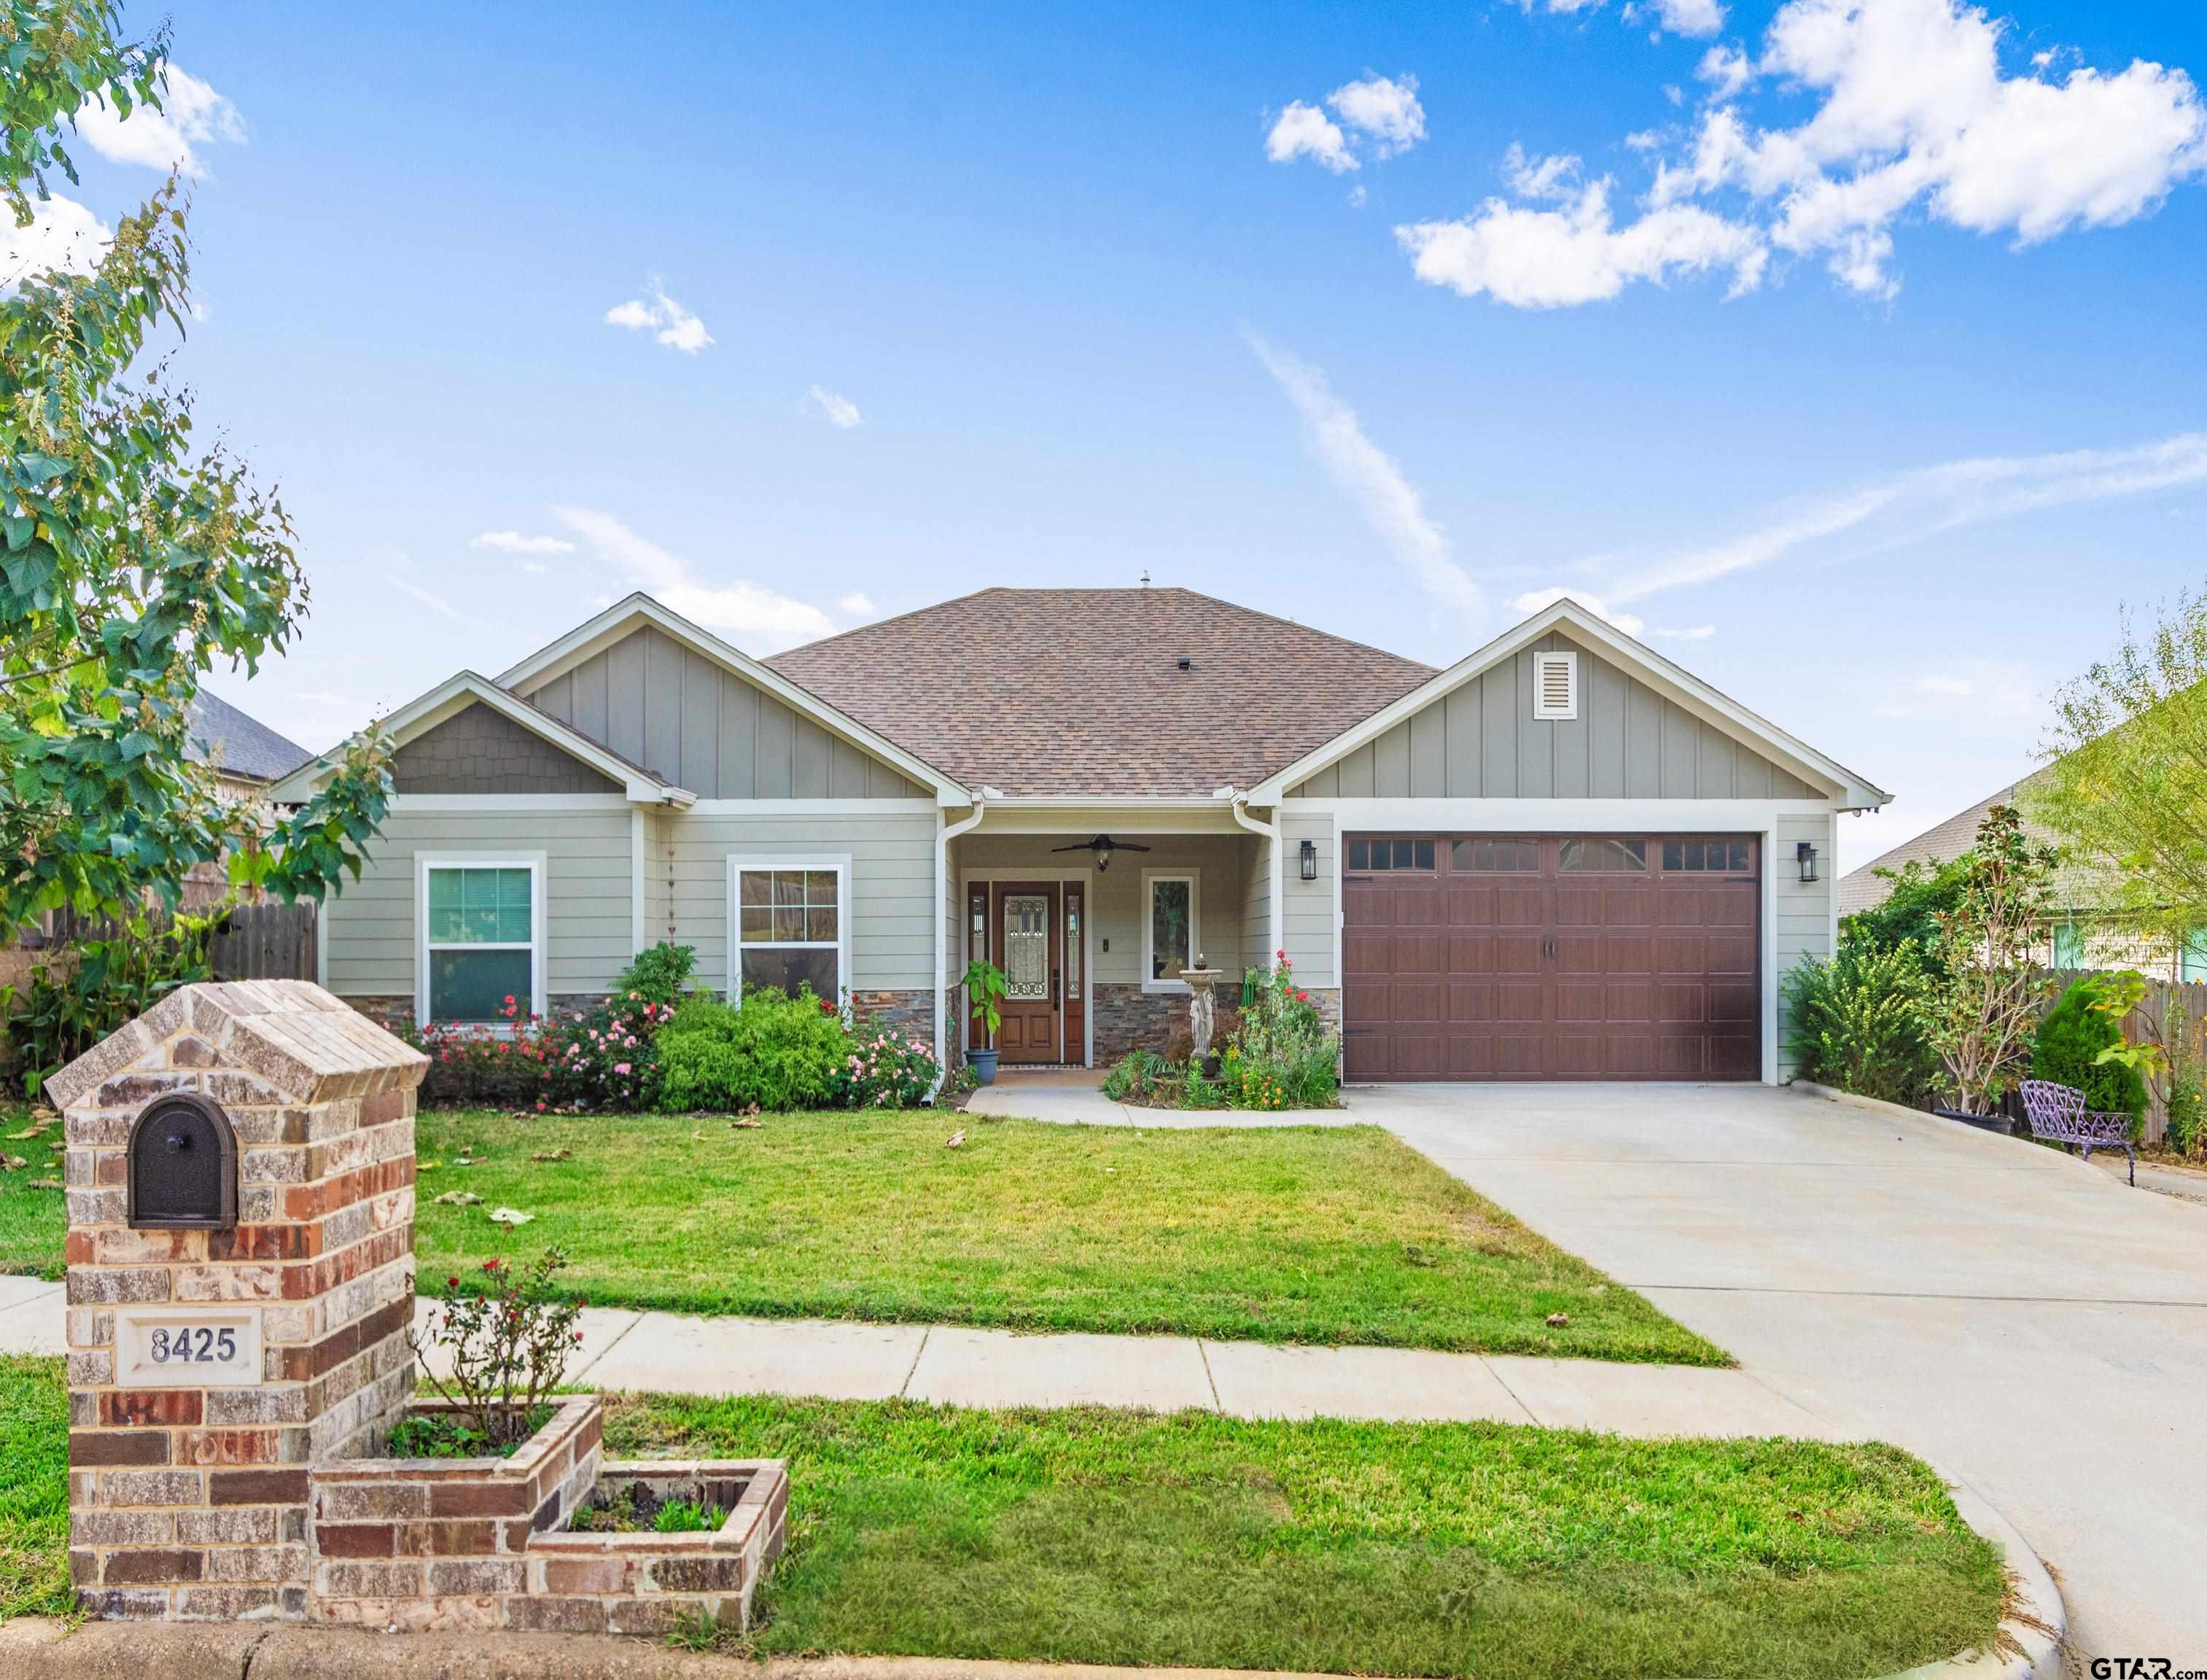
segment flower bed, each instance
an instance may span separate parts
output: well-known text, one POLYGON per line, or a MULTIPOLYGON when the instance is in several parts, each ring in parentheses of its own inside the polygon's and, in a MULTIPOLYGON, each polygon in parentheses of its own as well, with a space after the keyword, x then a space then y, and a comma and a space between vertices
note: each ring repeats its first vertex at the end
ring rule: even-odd
MULTIPOLYGON (((748 1627, 758 1582, 782 1545, 788 1483, 780 1461, 602 1463, 601 1404, 594 1395, 564 1399, 548 1420, 508 1457, 333 1460, 312 1468, 308 1541, 313 1569, 308 1614, 313 1621, 409 1630, 486 1629, 663 1635, 686 1623, 748 1627), (626 1487, 643 1487, 656 1502, 678 1498, 727 1510, 728 1516, 716 1529, 672 1534, 574 1532, 568 1527, 576 1512, 626 1487)), ((452 1409, 441 1402, 416 1407, 425 1416, 452 1409)))

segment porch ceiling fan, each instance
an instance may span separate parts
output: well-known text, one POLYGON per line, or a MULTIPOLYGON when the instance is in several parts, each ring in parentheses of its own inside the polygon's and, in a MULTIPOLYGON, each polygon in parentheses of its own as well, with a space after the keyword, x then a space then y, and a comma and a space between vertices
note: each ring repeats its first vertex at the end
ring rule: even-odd
POLYGON ((1115 841, 1107 834, 1099 834, 1089 840, 1051 848, 1053 853, 1086 850, 1092 852, 1098 873, 1105 871, 1115 851, 1122 849, 1140 852, 1150 852, 1151 846, 1137 843, 1115 841))

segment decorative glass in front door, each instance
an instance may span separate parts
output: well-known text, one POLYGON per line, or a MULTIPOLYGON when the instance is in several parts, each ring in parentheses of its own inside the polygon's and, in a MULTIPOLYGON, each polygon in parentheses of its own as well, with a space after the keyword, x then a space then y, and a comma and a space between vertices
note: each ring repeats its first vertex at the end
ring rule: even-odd
POLYGON ((1008 894, 1003 900, 1003 942, 1007 998, 1016 1001, 1046 1001, 1050 996, 1050 901, 1046 894, 1008 894))

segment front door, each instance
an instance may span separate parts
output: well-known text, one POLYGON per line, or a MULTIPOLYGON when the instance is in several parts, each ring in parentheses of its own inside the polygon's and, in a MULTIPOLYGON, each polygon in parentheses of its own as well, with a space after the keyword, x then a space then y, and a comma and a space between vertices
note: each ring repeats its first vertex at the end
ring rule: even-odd
POLYGON ((1006 977, 1006 993, 1001 1006, 1002 1023, 996 1043, 1003 1062, 1050 1063, 1062 1059, 1062 950, 1058 910, 1060 885, 1054 882, 1025 883, 1002 882, 992 886, 993 960, 1006 977))

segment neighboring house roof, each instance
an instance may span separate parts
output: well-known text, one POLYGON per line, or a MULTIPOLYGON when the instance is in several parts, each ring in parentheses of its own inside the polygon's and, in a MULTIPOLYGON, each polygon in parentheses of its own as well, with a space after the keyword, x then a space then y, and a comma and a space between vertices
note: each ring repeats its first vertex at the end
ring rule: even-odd
MULTIPOLYGON (((630 800, 690 805, 696 796, 553 718, 474 672, 463 671, 383 720, 395 744, 402 745, 476 703, 484 705, 619 783, 630 800)), ((314 785, 334 767, 340 748, 302 763, 271 791, 278 801, 303 801, 312 796, 314 785)))
POLYGON ((211 763, 222 775, 236 780, 267 783, 282 777, 311 756, 310 751, 208 692, 200 691, 188 709, 186 756, 190 762, 211 763))
POLYGON ((1092 589, 990 589, 854 630, 770 657, 769 668, 972 787, 992 786, 1014 798, 1207 798, 1227 783, 1246 789, 1432 679, 1432 667, 1245 607, 1177 588, 1092 589))
MULTIPOLYGON (((1912 862, 1933 869, 1969 850, 1985 816, 1995 804, 2016 804, 2038 773, 2013 782, 1842 876, 1838 888, 1838 913, 1843 917, 1875 907, 1891 894, 1892 882, 1877 871, 1899 871, 1912 862)), ((2080 858, 2065 858, 2053 876, 2057 901, 2064 910, 2086 912, 2113 903, 2118 876, 2111 866, 2080 858)), ((2060 847, 2060 835, 2026 816, 2023 825, 2025 836, 2037 843, 2060 847)))
POLYGON ((1409 717, 1558 629, 1609 655, 1694 714, 1797 771, 1811 784, 1826 784, 1845 809, 1873 809, 1889 802, 1891 795, 1742 705, 1567 597, 1542 609, 1443 672, 1425 669, 1426 679, 1380 706, 1365 705, 1350 725, 1286 765, 1277 768, 1249 792, 1253 803, 1265 805, 1315 773, 1392 729, 1409 717))

